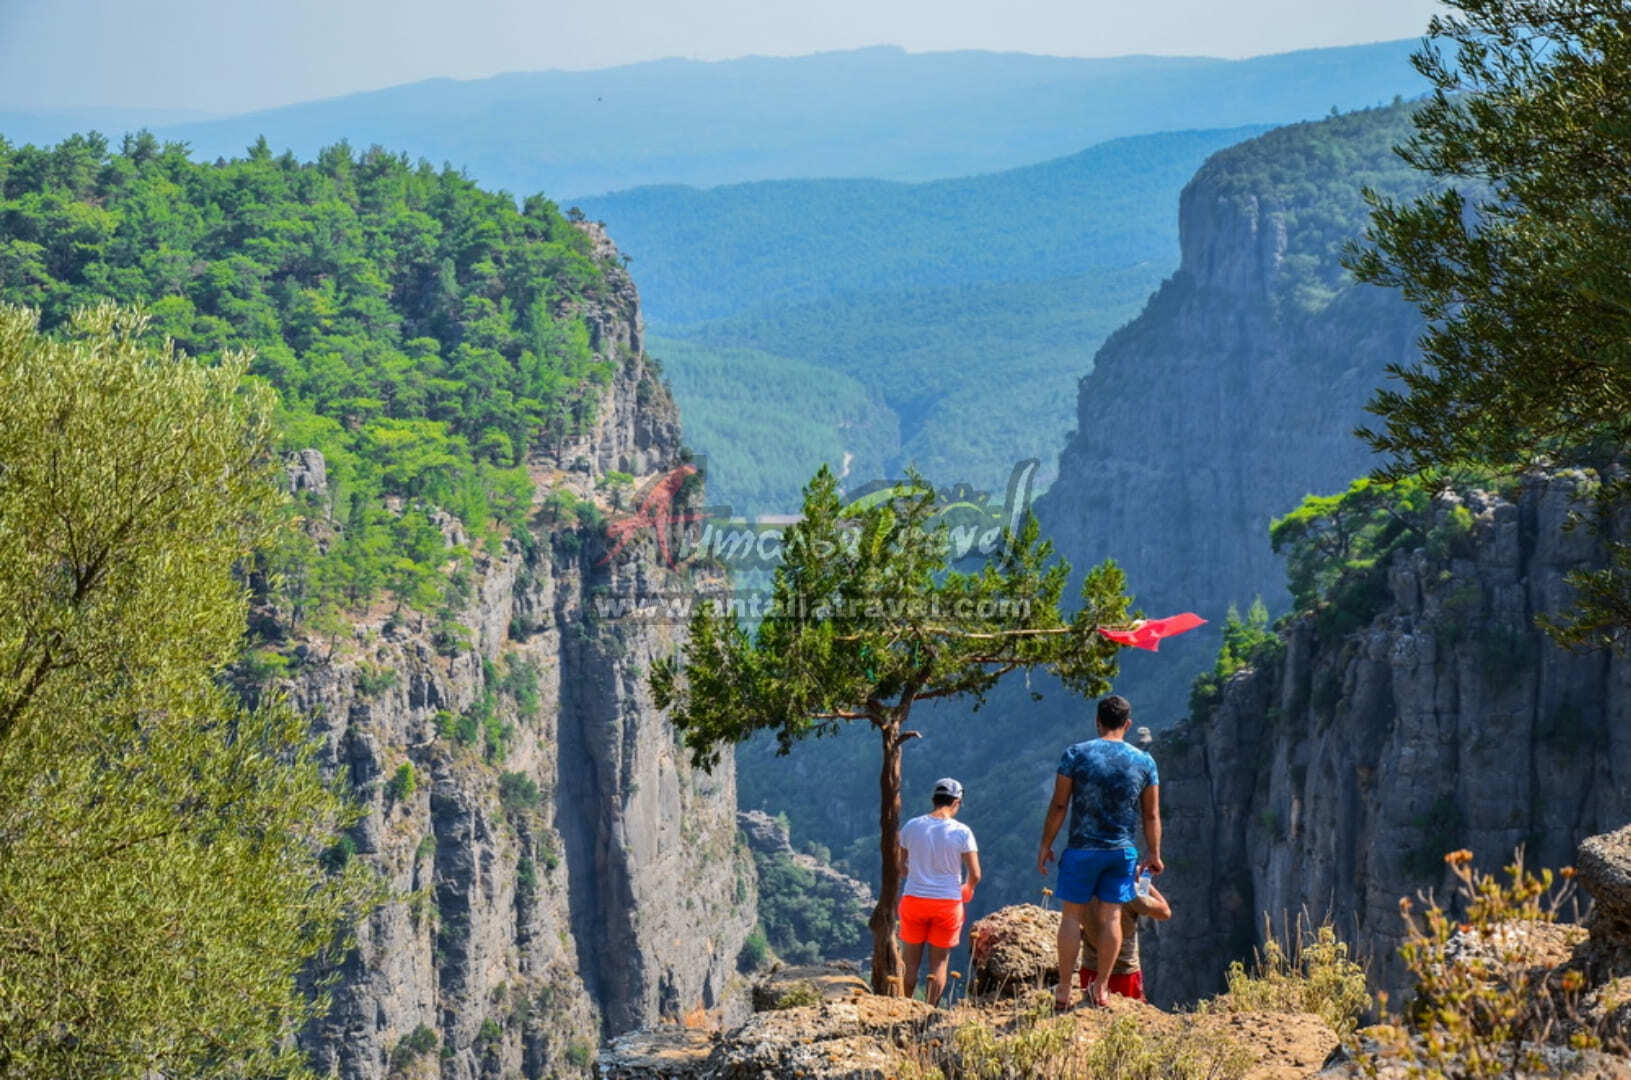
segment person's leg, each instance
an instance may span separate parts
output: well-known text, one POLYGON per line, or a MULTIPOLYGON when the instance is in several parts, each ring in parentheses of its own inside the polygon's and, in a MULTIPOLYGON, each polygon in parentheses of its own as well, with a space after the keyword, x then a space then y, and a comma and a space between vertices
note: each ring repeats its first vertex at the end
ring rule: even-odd
POLYGON ((1089 981, 1089 973, 1096 970, 1088 966, 1086 958, 1086 946, 1091 943, 1096 950, 1097 906, 1099 902, 1096 895, 1089 905, 1082 922, 1083 953, 1079 959, 1080 969, 1080 986, 1084 991, 1088 989, 1089 981))
MULTIPOLYGON (((1113 970, 1114 961, 1119 954, 1122 942, 1121 903, 1101 902, 1098 906, 1095 942, 1101 969, 1113 970)), ((1105 1005, 1108 996, 1107 979, 1099 979, 1089 988, 1088 997, 1094 1004, 1105 1005)))
POLYGON ((932 944, 928 946, 929 959, 928 970, 926 976, 926 1001, 931 1006, 937 1005, 945 989, 948 964, 952 949, 932 944))
POLYGON ((925 944, 920 941, 915 943, 903 943, 903 992, 905 997, 911 998, 915 992, 917 977, 925 944))
POLYGON ((924 916, 921 899, 905 895, 900 902, 898 911, 900 923, 899 932, 903 948, 902 958, 903 968, 902 992, 906 998, 911 998, 915 990, 916 978, 929 928, 928 920, 924 916))
POLYGON ((1068 1006, 1071 999, 1071 973, 1077 968, 1080 958, 1083 921, 1087 913, 1087 904, 1063 901, 1057 941, 1057 955, 1060 977, 1055 989, 1055 1001, 1068 1006))

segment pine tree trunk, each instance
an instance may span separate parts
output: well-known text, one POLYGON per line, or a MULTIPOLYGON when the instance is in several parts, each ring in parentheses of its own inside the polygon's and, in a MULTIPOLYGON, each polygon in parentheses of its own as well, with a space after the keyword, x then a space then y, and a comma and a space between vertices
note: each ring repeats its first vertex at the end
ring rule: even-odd
POLYGON ((881 995, 889 992, 889 978, 901 976, 902 964, 896 935, 896 910, 901 886, 897 853, 898 833, 900 824, 902 779, 901 764, 902 741, 899 737, 901 721, 898 717, 881 726, 883 760, 880 773, 879 840, 881 866, 879 898, 869 922, 873 937, 873 950, 871 980, 873 991, 881 995))

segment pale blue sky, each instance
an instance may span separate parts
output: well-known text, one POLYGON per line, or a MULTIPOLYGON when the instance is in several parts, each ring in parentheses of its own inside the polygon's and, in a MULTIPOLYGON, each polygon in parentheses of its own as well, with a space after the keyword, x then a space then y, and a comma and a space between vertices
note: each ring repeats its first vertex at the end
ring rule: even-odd
POLYGON ((805 0, 115 0, 0 0, 0 108, 114 106, 232 112, 330 96, 442 75, 469 78, 519 70, 594 68, 668 56, 720 59, 750 54, 791 55, 877 44, 897 44, 914 51, 974 48, 1088 57, 1141 53, 1235 57, 1419 36, 1437 5, 1431 0, 805 0))

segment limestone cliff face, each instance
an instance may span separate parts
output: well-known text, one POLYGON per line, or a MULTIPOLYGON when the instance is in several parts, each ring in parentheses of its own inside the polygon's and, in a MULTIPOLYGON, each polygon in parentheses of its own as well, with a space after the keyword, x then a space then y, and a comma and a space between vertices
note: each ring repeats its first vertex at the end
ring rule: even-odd
POLYGON ((1401 988, 1399 898, 1429 888, 1446 891, 1441 854, 1465 846, 1490 870, 1505 864, 1516 846, 1525 843, 1530 865, 1566 866, 1581 839, 1631 821, 1631 660, 1606 653, 1570 654, 1557 649, 1533 626, 1536 615, 1567 610, 1566 572, 1603 565, 1606 541, 1627 532, 1627 520, 1602 535, 1566 527, 1570 510, 1591 512, 1579 475, 1531 476, 1511 500, 1475 492, 1465 499, 1477 522, 1461 557, 1433 556, 1426 549, 1396 553, 1389 568, 1390 602, 1367 627, 1336 639, 1322 638, 1312 617, 1290 624, 1281 663, 1236 674, 1209 715, 1159 736, 1152 749, 1161 765, 1168 870, 1161 882, 1176 915, 1148 938, 1145 963, 1158 1001, 1182 1001, 1216 990, 1228 960, 1249 955, 1265 916, 1331 916, 1342 935, 1368 956, 1379 985, 1401 988))
MULTIPOLYGON (((603 1036, 719 1004, 755 915, 754 867, 738 839, 733 772, 728 761, 711 775, 692 769, 650 699, 644 673, 674 646, 678 626, 607 618, 597 602, 673 586, 648 537, 634 539, 613 558, 595 532, 540 520, 525 534, 474 555, 457 629, 383 605, 332 638, 289 642, 298 662, 286 687, 294 704, 312 716, 335 773, 348 779, 367 812, 343 846, 369 862, 397 895, 362 926, 340 969, 330 1014, 303 1037, 320 1072, 350 1078, 548 1076, 582 1074, 603 1036)), ((541 502, 550 489, 596 499, 594 480, 614 469, 644 480, 674 464, 681 453, 677 413, 661 380, 641 352, 638 300, 604 236, 595 235, 613 282, 611 302, 585 312, 596 352, 617 365, 586 433, 529 461, 541 502)), ((321 485, 321 463, 303 455, 290 467, 294 485, 321 485)), ((449 538, 463 544, 457 521, 445 520, 449 538)))
MULTIPOLYGON (((1370 467, 1367 450, 1352 434, 1388 364, 1413 362, 1420 324, 1413 310, 1395 295, 1347 280, 1337 261, 1342 242, 1359 234, 1366 213, 1358 186, 1365 181, 1395 195, 1410 191, 1413 180, 1390 150, 1408 122, 1403 110, 1379 110, 1276 131, 1213 156, 1183 191, 1179 211, 1181 264, 1137 319, 1110 336, 1080 384, 1077 430, 1060 456, 1060 477, 1037 505, 1038 517, 1061 551, 1079 569, 1113 556, 1124 569, 1140 604, 1153 615, 1193 609, 1218 623, 1231 602, 1244 608, 1259 594, 1277 611, 1286 607, 1283 568, 1268 546, 1268 524, 1308 493, 1341 488, 1370 467)), ((1129 663, 1126 686, 1140 716, 1161 725, 1180 714, 1190 674, 1208 664, 1217 647, 1215 626, 1165 647, 1159 663, 1129 663)))

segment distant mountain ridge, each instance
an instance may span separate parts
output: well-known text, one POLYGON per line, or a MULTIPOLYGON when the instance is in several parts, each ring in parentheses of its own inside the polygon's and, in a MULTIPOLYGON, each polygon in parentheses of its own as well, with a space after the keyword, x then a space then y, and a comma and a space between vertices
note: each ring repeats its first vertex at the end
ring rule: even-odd
MULTIPOLYGON (((438 79, 219 119, 164 125, 160 136, 188 141, 198 157, 236 156, 263 134, 276 153, 288 148, 304 158, 342 138, 464 168, 486 187, 567 199, 654 183, 713 185, 757 179, 852 177, 917 180, 984 173, 1063 156, 1110 138, 1157 131, 1291 122, 1411 95, 1426 89, 1405 63, 1410 40, 1238 59, 1152 57, 1083 59, 972 51, 914 54, 888 46, 787 58, 751 57, 710 63, 673 59, 591 71, 517 73, 470 81, 438 79)), ((85 126, 78 116, 22 132, 25 141, 53 141, 85 126)), ((15 142, 26 121, 14 116, 0 132, 15 142)))

